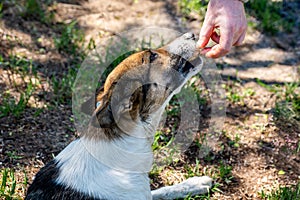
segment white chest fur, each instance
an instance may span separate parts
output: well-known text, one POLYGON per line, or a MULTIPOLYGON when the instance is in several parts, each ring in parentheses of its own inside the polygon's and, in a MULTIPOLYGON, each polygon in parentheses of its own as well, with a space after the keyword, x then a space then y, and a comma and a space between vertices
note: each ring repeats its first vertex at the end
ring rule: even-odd
POLYGON ((147 170, 150 170, 152 162, 152 156, 148 152, 150 146, 139 142, 134 144, 134 140, 138 138, 125 138, 121 140, 115 140, 114 142, 94 141, 83 138, 78 139, 67 146, 55 159, 59 168, 59 175, 56 182, 65 186, 84 193, 93 197, 105 199, 109 199, 128 200, 128 199, 143 200, 152 199, 150 191, 149 180, 147 170), (141 148, 143 145, 144 153, 137 153, 141 148), (124 144, 127 144, 125 149, 124 144), (137 170, 135 171, 135 166, 137 170))

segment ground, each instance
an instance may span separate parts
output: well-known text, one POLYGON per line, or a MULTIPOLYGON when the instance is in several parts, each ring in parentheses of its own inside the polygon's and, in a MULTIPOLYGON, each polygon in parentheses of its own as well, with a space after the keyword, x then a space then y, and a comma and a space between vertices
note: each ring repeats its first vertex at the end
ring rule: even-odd
MULTIPOLYGON (((72 75, 81 63, 83 54, 77 44, 87 45, 89 41, 99 42, 102 38, 135 28, 154 26, 170 28, 182 32, 191 31, 198 34, 200 30, 202 17, 192 12, 188 17, 183 15, 178 7, 177 1, 143 0, 108 1, 67 0, 55 2, 46 1, 40 4, 27 4, 34 1, 4 1, 0 14, 0 103, 0 165, 2 173, 6 169, 14 169, 17 189, 11 196, 17 199, 24 197, 26 188, 37 171, 80 134, 76 131, 70 102, 71 96, 72 75), (78 23, 69 25, 74 19, 78 23)), ((249 25, 247 36, 242 46, 234 48, 226 57, 215 60, 222 79, 220 84, 226 93, 226 114, 220 134, 219 144, 204 158, 198 156, 200 149, 197 137, 190 147, 179 159, 152 171, 150 175, 152 188, 177 183, 193 175, 209 175, 215 178, 216 188, 210 196, 211 199, 263 199, 261 192, 267 193, 281 186, 296 185, 300 180, 300 129, 299 114, 300 32, 299 19, 300 3, 291 0, 287 4, 290 14, 295 22, 291 30, 270 34, 263 30, 249 25)), ((162 137, 168 138, 176 119, 171 112, 176 106, 170 104, 165 126, 161 129, 162 135, 158 139, 159 146, 163 144, 162 137)), ((207 101, 201 106, 203 126, 197 132, 199 136, 208 133, 207 124, 210 118, 211 101, 206 95, 207 101)), ((248 18, 249 23, 257 20, 250 14, 248 18)), ((10 199, 1 193, 0 198, 10 199)), ((199 80, 198 84, 203 84, 203 80, 199 80)))

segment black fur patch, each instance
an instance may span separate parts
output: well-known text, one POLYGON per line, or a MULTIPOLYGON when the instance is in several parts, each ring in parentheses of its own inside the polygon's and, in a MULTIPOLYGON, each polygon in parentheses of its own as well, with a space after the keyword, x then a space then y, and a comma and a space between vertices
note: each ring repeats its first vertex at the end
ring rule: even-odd
POLYGON ((177 71, 182 74, 182 75, 186 77, 190 70, 196 66, 193 65, 188 61, 182 57, 178 55, 174 54, 172 55, 171 56, 173 69, 177 71))
POLYGON ((59 185, 55 183, 55 181, 59 175, 59 168, 57 168, 57 164, 56 164, 55 160, 53 160, 49 163, 39 171, 36 175, 36 177, 33 182, 30 186, 27 192, 27 197, 26 195, 25 200, 100 200, 100 199, 87 196, 86 194, 76 191, 75 190, 63 185, 59 185))

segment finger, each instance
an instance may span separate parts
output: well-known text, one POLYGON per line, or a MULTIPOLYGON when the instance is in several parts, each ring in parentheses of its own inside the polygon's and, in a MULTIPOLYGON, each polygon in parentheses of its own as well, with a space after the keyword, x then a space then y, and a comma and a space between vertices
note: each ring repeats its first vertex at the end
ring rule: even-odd
POLYGON ((197 46, 201 47, 199 48, 204 48, 207 44, 208 43, 211 36, 213 32, 214 28, 214 26, 212 22, 209 18, 210 17, 206 17, 204 21, 203 25, 201 29, 199 37, 199 41, 197 42, 197 46))
POLYGON ((218 58, 223 56, 226 55, 227 52, 223 50, 220 46, 220 44, 218 44, 214 46, 205 54, 206 57, 213 58, 218 58))
POLYGON ((242 45, 246 35, 246 32, 244 32, 234 44, 234 46, 238 46, 242 45))
POLYGON ((217 33, 217 32, 214 31, 211 36, 211 38, 215 43, 219 43, 220 39, 220 37, 217 33))
POLYGON ((226 55, 230 50, 232 46, 233 36, 232 32, 233 32, 231 27, 228 28, 224 27, 222 28, 221 26, 220 31, 220 37, 219 44, 215 45, 206 55, 207 57, 216 58, 226 55))
POLYGON ((212 49, 212 47, 206 47, 200 51, 200 54, 204 55, 212 49))

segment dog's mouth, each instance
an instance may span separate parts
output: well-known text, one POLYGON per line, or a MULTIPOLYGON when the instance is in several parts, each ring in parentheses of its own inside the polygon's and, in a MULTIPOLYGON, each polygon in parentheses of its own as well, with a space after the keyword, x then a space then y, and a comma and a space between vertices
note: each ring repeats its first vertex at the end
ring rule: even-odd
POLYGON ((185 77, 187 76, 190 71, 191 70, 195 67, 191 65, 192 64, 187 61, 187 60, 180 56, 176 56, 175 61, 176 63, 173 68, 175 70, 185 77))
POLYGON ((193 57, 188 60, 178 55, 174 55, 173 57, 175 60, 174 62, 176 63, 173 68, 175 70, 180 73, 183 77, 187 77, 188 75, 193 73, 199 70, 196 70, 199 68, 199 64, 202 62, 198 54, 196 52, 193 57))

